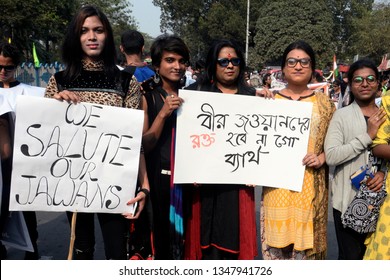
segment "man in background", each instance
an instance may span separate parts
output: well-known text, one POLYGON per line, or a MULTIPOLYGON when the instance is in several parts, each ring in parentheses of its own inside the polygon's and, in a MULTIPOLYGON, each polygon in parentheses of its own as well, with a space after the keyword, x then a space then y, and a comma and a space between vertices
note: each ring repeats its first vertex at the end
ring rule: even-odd
MULTIPOLYGON (((6 42, 0 42, 0 92, 2 102, 6 102, 8 104, 0 104, 1 105, 10 106, 11 116, 8 121, 10 129, 11 146, 13 143, 13 138, 16 103, 16 96, 23 95, 43 97, 45 90, 45 88, 31 86, 18 81, 15 76, 16 69, 19 63, 20 63, 21 55, 18 49, 13 45, 6 42)), ((37 244, 38 235, 36 213, 32 211, 24 211, 23 214, 34 250, 34 252, 30 252, 26 251, 25 255, 25 259, 30 260, 39 259, 37 244)), ((8 215, 9 193, 12 162, 12 154, 9 159, 9 164, 2 166, 3 179, 9 178, 3 181, 2 209, 1 214, 1 229, 3 232, 5 219, 8 215)), ((6 249, 1 245, 2 257, 6 257, 6 249)))
MULTIPOLYGON (((144 38, 142 34, 135 30, 128 30, 122 33, 121 38, 120 50, 125 57, 126 61, 125 69, 123 70, 133 74, 141 85, 143 91, 147 91, 151 89, 149 87, 152 82, 147 82, 150 78, 155 76, 155 72, 153 71, 151 66, 143 62, 142 57, 144 50, 144 38)), ((143 211, 141 212, 140 217, 136 220, 131 222, 129 229, 129 233, 128 252, 130 260, 151 259, 153 258, 152 242, 152 212, 150 200, 148 200, 143 211)))
POLYGON ((139 32, 135 30, 128 30, 123 32, 121 38, 120 50, 125 57, 126 61, 126 67, 135 67, 133 71, 137 81, 141 83, 146 80, 155 75, 155 72, 147 64, 143 62, 142 57, 144 50, 144 39, 143 35, 139 32))

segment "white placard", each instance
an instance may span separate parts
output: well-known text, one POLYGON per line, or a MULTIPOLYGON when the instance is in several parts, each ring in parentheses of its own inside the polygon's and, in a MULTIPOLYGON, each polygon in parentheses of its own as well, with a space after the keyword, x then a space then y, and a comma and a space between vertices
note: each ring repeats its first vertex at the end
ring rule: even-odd
POLYGON ((312 110, 312 103, 283 100, 271 100, 259 97, 223 94, 196 91, 180 90, 178 95, 183 98, 184 102, 177 114, 176 142, 174 178, 174 183, 183 183, 252 184, 301 191, 305 167, 301 163, 307 152, 312 110))
POLYGON ((137 179, 144 116, 143 111, 88 103, 82 103, 76 104, 58 101, 53 99, 19 96, 17 102, 17 109, 18 113, 16 121, 13 166, 10 202, 10 210, 72 211, 83 212, 95 212, 120 213, 132 211, 132 207, 126 205, 127 201, 134 197, 137 179))

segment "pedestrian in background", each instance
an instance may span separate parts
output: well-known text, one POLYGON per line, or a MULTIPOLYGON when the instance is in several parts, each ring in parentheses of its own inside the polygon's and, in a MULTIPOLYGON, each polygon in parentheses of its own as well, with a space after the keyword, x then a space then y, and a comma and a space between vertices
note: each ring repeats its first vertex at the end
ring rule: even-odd
POLYGON ((121 38, 120 50, 125 57, 126 62, 124 67, 135 67, 133 71, 137 81, 141 83, 146 80, 155 75, 155 73, 150 66, 143 62, 142 57, 144 50, 144 39, 143 35, 139 32, 135 30, 127 30, 122 33, 121 38))
MULTIPOLYGON (((0 95, 2 95, 2 102, 5 102, 10 108, 10 114, 3 116, 4 117, 8 116, 8 123, 12 147, 13 146, 16 106, 16 100, 19 95, 33 96, 38 97, 43 97, 45 89, 43 88, 32 86, 20 82, 15 78, 16 69, 21 59, 21 54, 17 47, 6 42, 0 42, 0 95)), ((26 251, 25 255, 25 259, 30 260, 36 260, 40 258, 37 244, 38 236, 36 212, 32 211, 23 211, 23 215, 34 250, 33 252, 26 251)), ((4 176, 3 189, 2 217, 1 228, 3 229, 4 218, 7 216, 9 203, 10 182, 12 170, 12 153, 3 165, 4 170, 3 175, 4 176)), ((2 249, 4 252, 5 248, 2 249)))

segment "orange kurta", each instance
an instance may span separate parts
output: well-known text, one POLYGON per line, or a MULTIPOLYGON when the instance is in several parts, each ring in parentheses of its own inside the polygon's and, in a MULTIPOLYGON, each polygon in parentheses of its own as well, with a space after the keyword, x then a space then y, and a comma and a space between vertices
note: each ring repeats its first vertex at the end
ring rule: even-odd
MULTIPOLYGON (((310 168, 306 168, 304 176, 304 180, 301 192, 291 191, 286 189, 266 187, 263 188, 262 214, 264 218, 263 241, 267 246, 278 248, 284 248, 292 244, 295 251, 306 251, 307 258, 323 258, 326 254, 326 238, 327 216, 328 194, 328 169, 325 163, 321 168, 317 169, 310 168)), ((312 102, 313 106, 308 149, 308 153, 314 153, 319 154, 323 152, 323 145, 329 122, 335 109, 333 104, 326 95, 320 92, 315 92, 314 94, 301 99, 300 102, 312 102)), ((276 98, 288 98, 277 93, 276 98)), ((288 177, 288 170, 286 174, 288 177)))

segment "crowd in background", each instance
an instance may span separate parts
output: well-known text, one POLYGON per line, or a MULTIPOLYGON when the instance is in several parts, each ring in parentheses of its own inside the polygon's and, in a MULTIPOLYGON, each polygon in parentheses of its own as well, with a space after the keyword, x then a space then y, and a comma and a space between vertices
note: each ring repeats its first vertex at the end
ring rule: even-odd
MULTIPOLYGON (((103 236, 106 259, 190 259, 253 259, 258 255, 257 244, 259 240, 263 259, 325 259, 327 250, 328 191, 332 192, 333 208, 340 259, 390 259, 390 249, 381 243, 384 238, 390 238, 389 217, 389 195, 381 210, 377 230, 363 235, 343 226, 342 215, 357 192, 349 181, 350 172, 362 165, 375 163, 377 167, 368 185, 373 193, 390 185, 384 185, 388 169, 384 161, 389 159, 389 115, 386 97, 389 93, 389 72, 380 73, 370 60, 359 60, 352 64, 349 71, 331 81, 326 80, 316 69, 315 50, 304 41, 298 40, 288 45, 284 51, 280 71, 248 72, 243 52, 233 40, 217 39, 209 50, 204 60, 198 60, 192 68, 187 44, 179 36, 164 34, 155 39, 150 49, 151 65, 143 61, 144 43, 142 35, 135 31, 127 31, 122 34, 120 49, 126 60, 118 67, 112 29, 106 16, 96 7, 87 5, 81 8, 69 25, 62 48, 63 58, 67 68, 52 76, 43 97, 74 103, 84 102, 144 110, 144 121, 142 143, 136 195, 127 204, 139 203, 136 213, 111 214, 97 213, 103 236), (185 187, 173 183, 176 111, 185 101, 179 96, 179 89, 211 92, 228 95, 232 94, 313 103, 313 108, 307 153, 302 160, 305 170, 302 191, 298 192, 276 187, 263 187, 260 211, 260 228, 255 224, 254 185, 236 184, 195 184, 185 187), (336 169, 335 180, 329 183, 329 166, 336 169), (311 88, 312 84, 326 84, 323 88, 311 88)), ((19 95, 34 95, 32 87, 17 91, 20 84, 13 75, 18 62, 17 50, 7 43, 2 43, 0 49, 0 101, 5 103, 19 95)), ((2 219, 8 214, 8 200, 12 168, 10 148, 13 144, 13 126, 15 119, 15 106, 1 115, 0 135, 3 187, 2 219)), ((73 259, 93 259, 95 250, 94 213, 78 213, 74 248, 71 253, 73 259)), ((25 217, 26 221, 31 221, 28 230, 34 244, 35 254, 26 254, 26 259, 39 259, 39 254, 36 217, 25 217)), ((75 213, 67 212, 70 225, 75 213)), ((2 245, 2 259, 6 257, 6 248, 2 245)))

